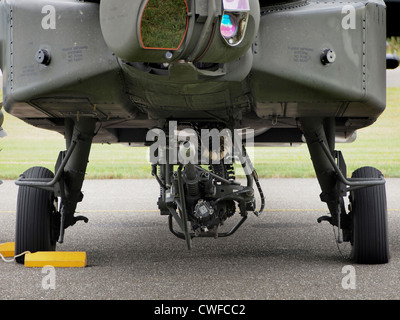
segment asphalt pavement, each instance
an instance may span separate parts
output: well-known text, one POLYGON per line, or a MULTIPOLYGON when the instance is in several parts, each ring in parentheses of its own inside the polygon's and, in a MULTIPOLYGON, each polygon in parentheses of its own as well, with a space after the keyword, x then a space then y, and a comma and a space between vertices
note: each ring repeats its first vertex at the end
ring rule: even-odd
MULTIPOLYGON (((57 247, 58 251, 86 251, 89 265, 84 268, 56 268, 54 276, 54 287, 46 286, 49 274, 41 268, 27 268, 14 262, 7 263, 0 260, 0 300, 139 300, 143 299, 160 300, 181 299, 198 300, 231 299, 258 300, 314 300, 337 299, 341 300, 400 299, 400 197, 400 179, 387 179, 389 233, 391 260, 387 265, 357 265, 348 259, 349 245, 344 244, 337 246, 335 239, 335 230, 327 223, 317 224, 317 218, 327 213, 326 205, 319 201, 320 190, 316 179, 269 179, 261 181, 267 200, 266 209, 260 217, 251 215, 240 229, 231 237, 218 239, 206 238, 194 238, 192 251, 187 250, 185 242, 174 237, 169 231, 166 217, 159 215, 157 208, 158 186, 154 180, 88 180, 83 184, 84 200, 78 207, 79 214, 89 217, 89 224, 81 222, 66 230, 65 242, 57 247)), ((14 241, 15 215, 17 188, 13 181, 4 181, 0 188, 0 243, 14 241)), ((387 71, 388 87, 400 86, 400 70, 387 71)), ((227 229, 237 222, 238 217, 233 217, 225 224, 227 229)))
MULTIPOLYGON (((246 300, 287 299, 303 300, 340 299, 400 299, 400 245, 398 235, 400 231, 400 179, 388 179, 387 186, 391 257, 390 263, 382 265, 354 265, 348 258, 350 247, 343 244, 337 247, 333 227, 327 223, 317 224, 317 218, 327 213, 325 206, 319 199, 319 187, 316 179, 270 179, 261 181, 267 200, 266 211, 259 217, 251 215, 239 230, 231 237, 215 239, 211 238, 194 238, 192 250, 187 250, 185 242, 172 235, 168 228, 166 216, 159 216, 156 205, 158 190, 157 183, 152 180, 88 180, 83 184, 84 200, 78 207, 79 214, 87 216, 90 220, 87 224, 80 222, 66 230, 65 242, 57 247, 58 251, 86 251, 89 265, 84 268, 55 268, 54 290, 43 285, 47 275, 41 268, 28 268, 13 262, 7 263, 0 261, 0 299, 66 300, 138 300, 145 299, 156 300, 185 299, 195 300, 208 299, 246 300)), ((17 189, 13 181, 6 181, 0 187, 0 243, 14 241, 15 209, 17 189)), ((227 229, 240 218, 234 216, 225 224, 227 229)))

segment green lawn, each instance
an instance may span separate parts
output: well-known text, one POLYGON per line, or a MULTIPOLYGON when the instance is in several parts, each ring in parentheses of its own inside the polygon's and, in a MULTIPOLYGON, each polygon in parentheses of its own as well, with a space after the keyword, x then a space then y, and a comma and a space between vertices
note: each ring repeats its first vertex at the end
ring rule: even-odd
MULTIPOLYGON (((387 88, 387 109, 374 125, 358 131, 358 138, 353 144, 338 144, 337 149, 342 150, 347 163, 349 174, 358 167, 368 165, 376 166, 388 177, 400 177, 400 88, 387 88)), ((56 133, 32 127, 6 113, 3 127, 7 132, 8 136, 0 140, 0 179, 16 179, 22 172, 30 167, 38 165, 54 170, 54 165, 59 151, 65 148, 64 140, 62 136, 56 133)), ((91 153, 86 177, 90 179, 115 178, 151 178, 150 165, 147 160, 147 148, 132 148, 121 145, 104 145, 94 144, 91 153)), ((303 146, 288 148, 284 147, 262 148, 255 148, 254 164, 260 177, 314 177, 314 173, 307 147, 303 146)))

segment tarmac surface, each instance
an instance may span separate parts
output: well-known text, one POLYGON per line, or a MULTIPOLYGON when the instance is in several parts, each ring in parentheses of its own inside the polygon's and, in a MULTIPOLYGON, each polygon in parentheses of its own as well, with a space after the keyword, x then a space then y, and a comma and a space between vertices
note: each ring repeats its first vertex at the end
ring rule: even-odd
MULTIPOLYGON (((316 179, 270 179, 261 181, 267 200, 266 210, 259 218, 251 214, 247 220, 235 234, 226 238, 194 238, 192 251, 187 250, 185 241, 179 239, 170 233, 167 223, 167 217, 159 215, 156 205, 158 190, 156 180, 86 180, 83 189, 85 196, 77 211, 89 218, 88 224, 81 222, 66 230, 65 242, 56 248, 60 251, 86 251, 89 265, 84 268, 55 268, 54 288, 46 288, 46 271, 41 268, 28 268, 15 262, 7 263, 0 261, 0 299, 67 300, 139 300, 143 299, 158 300, 184 299, 271 300, 378 299, 400 299, 400 198, 400 179, 387 179, 388 213, 390 236, 391 260, 387 265, 355 265, 347 258, 350 248, 348 244, 336 245, 333 227, 327 223, 317 224, 317 218, 327 213, 324 203, 319 201, 319 187, 316 179)), ((0 243, 14 241, 15 217, 15 208, 17 189, 13 181, 5 181, 0 187, 0 243)), ((225 224, 227 228, 237 221, 238 217, 234 216, 225 224)))
MULTIPOLYGON (((337 246, 334 239, 336 231, 327 223, 317 224, 317 218, 327 213, 326 205, 319 201, 320 190, 316 179, 270 179, 261 181, 267 200, 265 212, 259 217, 251 215, 239 230, 231 237, 218 239, 206 238, 195 238, 191 252, 187 250, 185 242, 174 237, 168 229, 167 217, 159 215, 157 208, 158 186, 155 180, 86 180, 83 189, 86 198, 78 207, 79 214, 89 217, 89 224, 81 222, 66 230, 65 242, 56 248, 60 251, 86 251, 89 265, 84 268, 56 268, 54 276, 54 288, 46 286, 47 272, 41 268, 27 268, 14 262, 7 263, 0 260, 0 300, 138 300, 145 299, 158 300, 185 299, 192 300, 213 299, 242 300, 329 300, 334 299, 343 300, 400 299, 400 179, 387 179, 389 233, 391 257, 389 264, 379 265, 355 265, 347 258, 350 251, 348 243, 337 246)), ((0 188, 0 243, 14 241, 15 215, 17 188, 13 181, 4 181, 0 188)), ((387 72, 387 87, 400 87, 400 68, 387 72)), ((238 217, 234 216, 226 222, 227 228, 236 223, 238 217)))

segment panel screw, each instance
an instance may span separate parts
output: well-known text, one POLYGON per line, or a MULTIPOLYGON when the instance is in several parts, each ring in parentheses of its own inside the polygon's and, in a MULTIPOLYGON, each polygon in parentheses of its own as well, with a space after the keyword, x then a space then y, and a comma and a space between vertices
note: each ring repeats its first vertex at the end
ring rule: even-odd
POLYGON ((172 60, 173 54, 171 53, 173 52, 167 51, 165 55, 166 59, 170 60, 171 58, 172 60))

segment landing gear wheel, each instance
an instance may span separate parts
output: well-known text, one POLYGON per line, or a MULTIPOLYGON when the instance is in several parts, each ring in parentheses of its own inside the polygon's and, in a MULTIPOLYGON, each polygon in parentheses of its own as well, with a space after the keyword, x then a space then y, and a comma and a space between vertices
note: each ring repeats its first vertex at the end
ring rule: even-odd
MULTIPOLYGON (((351 240, 352 248, 351 257, 356 263, 365 264, 380 264, 389 262, 389 249, 387 219, 387 210, 385 184, 353 190, 350 196, 351 211, 350 213, 352 220, 352 235, 351 240)), ((351 177, 356 178, 378 178, 383 175, 380 171, 372 167, 363 167, 356 170, 351 177)))
MULTIPOLYGON (((31 187, 21 186, 18 192, 16 222, 15 249, 15 254, 17 255, 26 251, 34 252, 39 251, 54 251, 56 247, 57 233, 59 226, 59 214, 56 208, 54 195, 52 192, 31 187)), ((41 167, 33 167, 23 173, 24 177, 28 179, 34 179, 53 178, 54 174, 48 169, 41 167)), ((16 258, 17 263, 24 263, 24 255, 16 258)))

